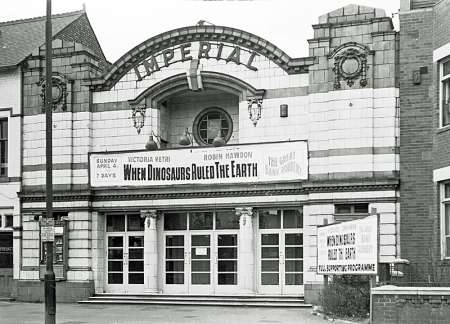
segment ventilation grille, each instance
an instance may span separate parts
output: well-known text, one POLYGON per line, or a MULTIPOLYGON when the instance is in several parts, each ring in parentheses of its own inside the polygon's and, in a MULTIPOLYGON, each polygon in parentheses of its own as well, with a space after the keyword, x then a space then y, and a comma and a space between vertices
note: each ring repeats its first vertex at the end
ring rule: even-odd
POLYGON ((438 0, 412 0, 411 9, 418 9, 430 7, 434 5, 437 1, 438 0))

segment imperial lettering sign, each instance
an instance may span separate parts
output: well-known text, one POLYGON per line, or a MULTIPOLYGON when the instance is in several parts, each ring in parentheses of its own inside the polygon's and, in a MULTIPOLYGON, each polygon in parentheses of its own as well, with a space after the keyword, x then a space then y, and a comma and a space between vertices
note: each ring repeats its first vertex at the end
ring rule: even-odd
POLYGON ((192 43, 184 43, 177 47, 166 49, 147 58, 134 68, 137 79, 139 81, 164 67, 167 67, 172 64, 196 59, 210 59, 223 60, 227 62, 232 62, 238 65, 241 64, 253 71, 257 71, 257 68, 253 64, 255 57, 259 55, 254 51, 249 51, 239 46, 233 46, 223 43, 202 42, 192 43))
POLYGON ((90 155, 90 182, 92 187, 143 186, 189 184, 249 183, 256 182, 306 180, 308 167, 306 142, 302 141, 263 144, 241 145, 218 147, 204 147, 185 149, 180 149, 118 153, 94 153, 90 155))
POLYGON ((318 258, 317 273, 322 274, 377 274, 378 258, 378 224, 377 215, 373 215, 362 219, 321 227, 318 228, 318 258))

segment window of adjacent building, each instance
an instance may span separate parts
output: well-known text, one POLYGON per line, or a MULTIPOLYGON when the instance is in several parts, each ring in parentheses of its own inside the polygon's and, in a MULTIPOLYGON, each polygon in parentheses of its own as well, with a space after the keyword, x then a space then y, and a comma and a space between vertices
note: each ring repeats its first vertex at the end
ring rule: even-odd
POLYGON ((450 258, 450 182, 445 184, 441 185, 441 222, 442 226, 441 230, 442 236, 442 254, 443 258, 450 258))
POLYGON ((12 268, 13 266, 12 259, 13 261, 13 239, 12 235, 13 219, 12 210, 8 209, 9 210, 0 210, 0 269, 7 268, 12 268))
POLYGON ((6 119, 0 119, 0 177, 6 177, 7 175, 8 152, 8 120, 6 119))
POLYGON ((13 266, 13 243, 12 232, 5 232, 7 231, 1 232, 0 230, 0 269, 8 268, 12 268, 13 266))
POLYGON ((13 215, 7 214, 8 215, 4 215, 5 222, 4 227, 7 228, 12 228, 13 226, 13 215))
POLYGON ((1 213, 1 210, 0 212, 0 230, 5 229, 12 229, 13 225, 13 215, 11 214, 5 213, 1 213))
POLYGON ((446 126, 450 124, 450 59, 441 64, 441 89, 440 98, 441 102, 442 122, 442 126, 446 126))

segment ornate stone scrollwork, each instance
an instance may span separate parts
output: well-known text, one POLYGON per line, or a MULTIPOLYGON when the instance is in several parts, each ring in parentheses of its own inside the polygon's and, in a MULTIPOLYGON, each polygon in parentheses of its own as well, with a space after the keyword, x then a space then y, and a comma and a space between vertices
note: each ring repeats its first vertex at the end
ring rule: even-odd
POLYGON ((144 126, 145 122, 146 106, 144 105, 140 105, 142 106, 136 106, 132 107, 132 116, 131 116, 133 123, 134 128, 136 128, 138 134, 140 134, 141 130, 144 126))
POLYGON ((334 89, 341 89, 341 81, 345 81, 350 88, 355 84, 355 80, 359 79, 359 83, 361 87, 366 87, 368 83, 367 78, 367 72, 368 68, 367 61, 367 57, 369 53, 368 49, 363 46, 358 44, 351 43, 349 44, 345 44, 336 50, 332 56, 334 59, 334 63, 333 72, 335 73, 334 84, 334 89))
POLYGON ((253 97, 247 99, 248 106, 249 118, 252 122, 255 127, 256 127, 258 121, 261 117, 261 113, 263 100, 262 98, 253 97))
MULTIPOLYGON (((58 107, 63 111, 67 111, 67 97, 68 93, 67 88, 68 81, 63 75, 57 74, 52 75, 52 108, 54 112, 58 107)), ((45 112, 45 100, 46 86, 46 82, 45 78, 40 78, 42 79, 36 84, 41 87, 40 96, 42 100, 42 112, 45 112)))
POLYGON ((141 218, 145 219, 145 222, 146 228, 150 228, 152 222, 155 223, 159 216, 159 214, 157 210, 151 209, 153 210, 141 210, 140 214, 141 218))
POLYGON ((244 227, 245 226, 246 226, 247 221, 247 217, 250 221, 254 215, 252 207, 238 207, 236 208, 235 209, 236 215, 240 217, 240 221, 244 227))

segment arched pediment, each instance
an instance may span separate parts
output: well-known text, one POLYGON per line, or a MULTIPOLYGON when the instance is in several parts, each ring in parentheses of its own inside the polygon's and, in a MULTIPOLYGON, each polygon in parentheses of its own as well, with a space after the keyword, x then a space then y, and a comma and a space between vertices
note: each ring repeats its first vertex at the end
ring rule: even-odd
MULTIPOLYGON (((240 97, 240 100, 245 100, 249 97, 257 97, 261 98, 264 94, 264 90, 255 88, 246 82, 230 75, 216 72, 206 71, 201 71, 201 76, 204 89, 212 89, 219 90, 233 94, 240 97)), ((140 104, 143 101, 147 99, 153 101, 162 101, 171 96, 179 92, 189 90, 187 78, 185 73, 181 73, 165 79, 153 85, 142 92, 139 96, 134 99, 129 101, 131 106, 140 104)))
POLYGON ((221 42, 238 46, 243 48, 256 55, 260 55, 265 57, 275 63, 288 74, 308 73, 308 67, 314 63, 314 57, 298 58, 292 58, 283 51, 268 41, 255 35, 242 30, 223 26, 212 26, 190 26, 172 30, 153 37, 141 43, 129 51, 116 61, 106 73, 100 78, 94 79, 90 82, 93 89, 98 91, 111 89, 124 75, 150 57, 175 46, 192 42, 221 42))

